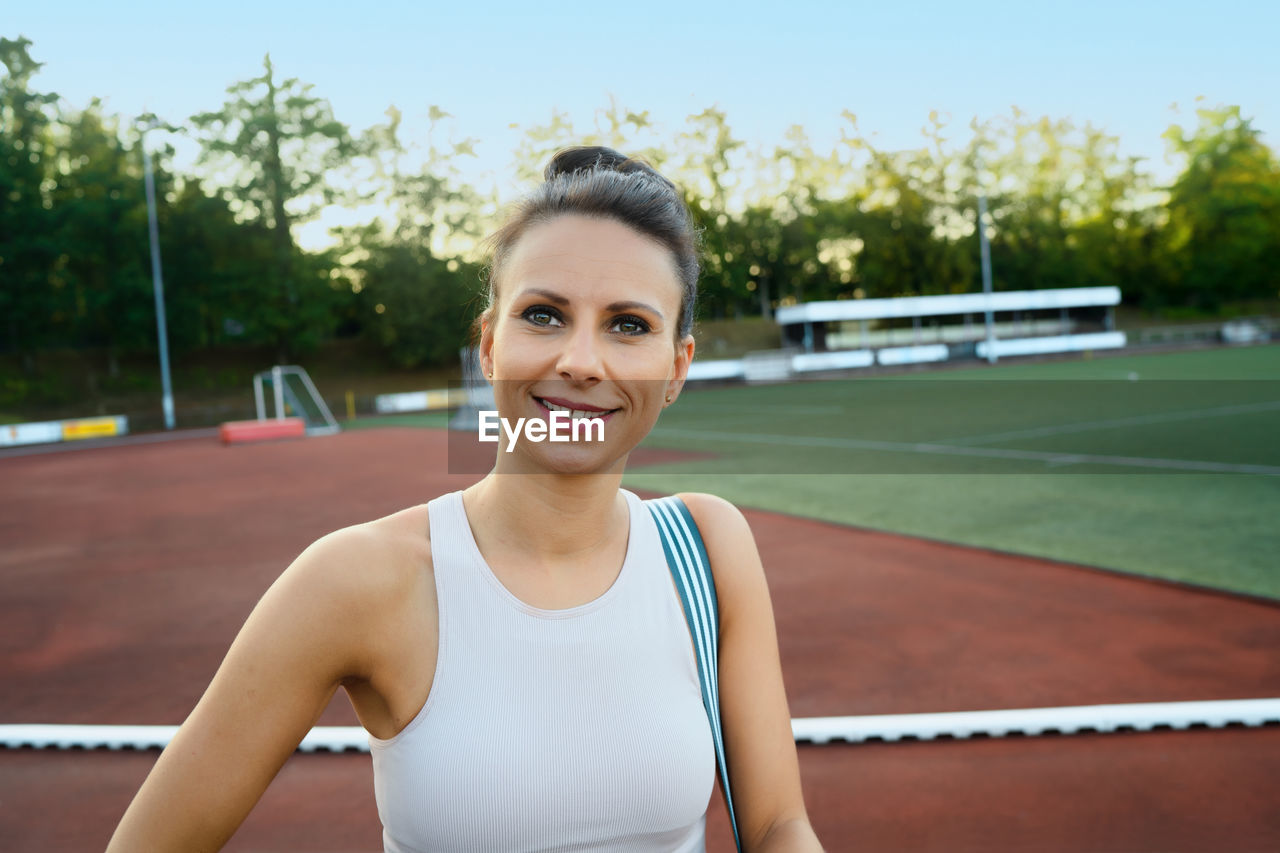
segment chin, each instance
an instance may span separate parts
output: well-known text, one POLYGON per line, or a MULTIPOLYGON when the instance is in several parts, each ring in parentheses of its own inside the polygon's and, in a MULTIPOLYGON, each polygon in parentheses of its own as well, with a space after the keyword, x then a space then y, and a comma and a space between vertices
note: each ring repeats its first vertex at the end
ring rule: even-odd
POLYGON ((598 448, 585 449, 581 450, 573 448, 557 448, 551 451, 537 454, 536 458, 528 460, 532 463, 531 468, 548 474, 568 476, 579 476, 605 474, 620 470, 625 457, 602 451, 598 448))
POLYGON ((529 444, 509 456, 503 452, 498 453, 498 473, 521 473, 571 476, 614 473, 621 471, 628 453, 615 447, 595 445, 577 446, 570 444, 551 445, 545 442, 540 444, 529 444), (503 456, 507 457, 507 465, 503 464, 503 456))

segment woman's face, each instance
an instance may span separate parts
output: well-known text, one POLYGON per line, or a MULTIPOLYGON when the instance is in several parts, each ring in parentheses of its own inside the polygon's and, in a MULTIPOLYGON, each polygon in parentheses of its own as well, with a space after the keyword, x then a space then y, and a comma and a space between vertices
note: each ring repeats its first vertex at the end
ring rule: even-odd
POLYGON ((493 383, 500 416, 513 426, 519 417, 550 422, 552 410, 567 409, 604 419, 603 441, 531 442, 521 436, 510 453, 505 433, 499 445, 499 466, 508 470, 555 470, 564 473, 598 473, 621 469, 630 450, 648 433, 662 410, 681 388, 694 352, 693 337, 676 340, 683 291, 667 248, 614 220, 565 215, 529 228, 512 248, 504 266, 493 311, 482 323, 479 362, 493 383))

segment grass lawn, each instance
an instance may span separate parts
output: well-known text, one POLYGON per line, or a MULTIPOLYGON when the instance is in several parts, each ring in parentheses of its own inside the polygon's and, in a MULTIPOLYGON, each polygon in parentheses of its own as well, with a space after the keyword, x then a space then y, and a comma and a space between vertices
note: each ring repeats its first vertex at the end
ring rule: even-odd
POLYGON ((937 539, 1041 556, 1280 599, 1280 346, 1271 346, 979 367, 885 377, 692 391, 666 413, 648 441, 657 446, 716 452, 718 459, 633 470, 625 478, 627 486, 665 491, 707 490, 744 505, 937 539))

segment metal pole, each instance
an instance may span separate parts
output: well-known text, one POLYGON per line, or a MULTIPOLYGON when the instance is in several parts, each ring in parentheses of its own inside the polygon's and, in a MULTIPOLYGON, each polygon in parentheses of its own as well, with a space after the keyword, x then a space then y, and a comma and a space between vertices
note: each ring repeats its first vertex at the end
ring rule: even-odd
POLYGON ((254 389, 257 420, 261 421, 266 419, 263 389, 263 373, 257 373, 254 377, 254 389))
POLYGON ((981 261, 981 267, 983 283, 983 289, 986 300, 985 320, 986 328, 987 358, 990 363, 994 363, 997 359, 994 346, 995 339, 993 324, 993 312, 991 308, 992 283, 989 245, 985 226, 987 214, 986 198, 984 194, 979 194, 978 229, 980 237, 981 261))
POLYGON ((165 428, 171 430, 175 427, 174 406, 170 375, 166 321, 155 197, 155 191, 151 160, 145 142, 145 127, 140 141, 144 162, 144 177, 148 217, 150 248, 160 361, 161 365, 165 428))
POLYGON ((274 366, 271 371, 273 388, 273 393, 276 410, 276 420, 282 420, 285 418, 285 410, 282 377, 282 372, 280 366, 274 366))

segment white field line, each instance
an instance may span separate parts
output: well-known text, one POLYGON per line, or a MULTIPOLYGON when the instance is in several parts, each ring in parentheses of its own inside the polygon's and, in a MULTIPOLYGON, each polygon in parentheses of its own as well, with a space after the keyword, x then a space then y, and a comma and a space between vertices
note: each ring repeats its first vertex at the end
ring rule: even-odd
MULTIPOLYGON (((795 741, 823 744, 835 741, 860 742, 871 740, 896 741, 904 739, 932 740, 941 737, 966 738, 978 736, 1102 733, 1130 730, 1147 731, 1158 728, 1186 729, 1192 726, 1219 728, 1234 724, 1254 727, 1280 723, 1280 698, 1263 699, 1103 705, 917 714, 801 718, 791 720, 795 741)), ((0 724, 0 745, 6 748, 65 749, 164 749, 178 730, 178 726, 72 725, 0 724)), ((360 727, 314 727, 299 745, 299 751, 369 751, 368 734, 360 727)))
POLYGON ((1004 459, 1043 462, 1051 466, 1087 463, 1118 466, 1204 473, 1236 473, 1280 476, 1280 466, 1157 458, 974 447, 922 442, 898 442, 841 438, 831 438, 672 428, 657 428, 650 433, 659 438, 689 438, 721 441, 820 448, 832 448, 1004 459))
POLYGON ((1258 403, 1234 405, 1207 409, 1189 410, 1102 420, 1088 421, 997 433, 980 434, 972 436, 940 439, 944 442, 971 444, 1001 441, 1011 439, 1041 437, 1120 427, 1144 425, 1271 411, 1280 411, 1280 400, 1258 403))
MULTIPOLYGON (((713 415, 732 414, 748 415, 758 417, 761 413, 760 408, 737 404, 727 404, 681 401, 681 414, 713 415)), ((795 406, 787 405, 777 407, 777 415, 805 414, 814 415, 831 415, 852 414, 852 410, 843 406, 834 405, 822 406, 795 406)))

